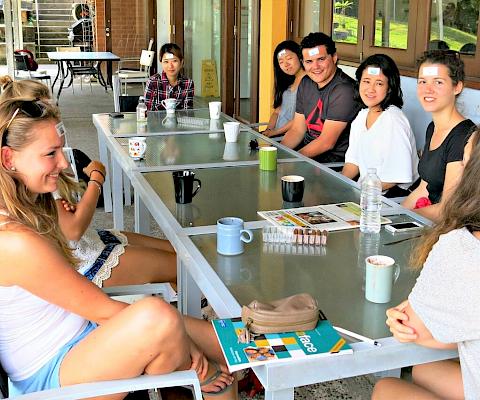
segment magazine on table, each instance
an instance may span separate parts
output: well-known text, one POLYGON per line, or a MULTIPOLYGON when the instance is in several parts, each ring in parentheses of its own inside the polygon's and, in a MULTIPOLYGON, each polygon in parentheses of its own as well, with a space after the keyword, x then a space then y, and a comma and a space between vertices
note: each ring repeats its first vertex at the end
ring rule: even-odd
MULTIPOLYGON (((308 227, 328 230, 328 231, 354 228, 359 226, 361 210, 359 205, 353 202, 345 202, 341 203, 279 210, 269 211, 258 211, 259 215, 276 225, 286 227, 308 227)), ((381 224, 391 223, 391 220, 385 217, 381 217, 381 224)))
POLYGON ((220 344, 230 372, 268 363, 279 362, 289 362, 297 359, 333 356, 340 354, 348 354, 354 352, 351 348, 332 326, 330 322, 320 313, 321 318, 314 330, 258 335, 248 343, 240 343, 238 337, 245 327, 240 318, 212 320, 212 323, 220 344))

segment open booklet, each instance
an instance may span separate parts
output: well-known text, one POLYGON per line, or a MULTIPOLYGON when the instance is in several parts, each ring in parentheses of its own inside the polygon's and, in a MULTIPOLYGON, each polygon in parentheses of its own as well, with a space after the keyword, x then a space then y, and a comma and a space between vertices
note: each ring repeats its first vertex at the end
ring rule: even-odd
POLYGON ((283 333, 258 335, 250 343, 239 343, 238 336, 245 327, 240 318, 213 320, 212 322, 230 372, 268 363, 277 362, 288 362, 301 358, 334 356, 338 354, 348 354, 354 352, 351 348, 332 326, 330 322, 320 313, 321 318, 314 330, 283 333))
MULTIPOLYGON (((268 211, 258 211, 259 215, 276 225, 286 227, 309 227, 328 230, 328 231, 346 229, 358 227, 360 223, 360 218, 361 210, 358 204, 351 202, 297 208, 268 211)), ((391 223, 390 219, 381 216, 381 224, 391 223)))

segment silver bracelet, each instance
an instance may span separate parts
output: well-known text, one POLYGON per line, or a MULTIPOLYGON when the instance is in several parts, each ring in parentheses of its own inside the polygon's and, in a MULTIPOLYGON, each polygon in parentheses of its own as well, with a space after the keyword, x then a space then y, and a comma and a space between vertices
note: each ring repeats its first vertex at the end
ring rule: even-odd
POLYGON ((100 183, 95 180, 90 180, 89 179, 88 184, 93 183, 97 188, 99 192, 100 195, 102 191, 102 187, 100 183))

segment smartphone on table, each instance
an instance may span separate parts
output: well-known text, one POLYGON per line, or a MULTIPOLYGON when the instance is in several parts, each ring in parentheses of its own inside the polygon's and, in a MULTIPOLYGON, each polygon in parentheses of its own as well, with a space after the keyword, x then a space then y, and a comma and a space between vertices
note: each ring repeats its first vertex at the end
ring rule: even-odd
POLYGON ((403 233, 423 230, 424 226, 414 221, 411 221, 407 222, 403 222, 393 223, 385 226, 385 229, 391 233, 403 233))

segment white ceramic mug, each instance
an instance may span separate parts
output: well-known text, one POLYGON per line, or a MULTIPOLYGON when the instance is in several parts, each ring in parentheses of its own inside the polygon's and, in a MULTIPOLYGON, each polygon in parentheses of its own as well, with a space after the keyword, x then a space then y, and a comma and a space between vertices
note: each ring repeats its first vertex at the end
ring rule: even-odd
POLYGON ((210 119, 218 119, 220 118, 221 106, 222 103, 217 101, 213 101, 215 102, 209 102, 209 107, 210 119))
POLYGON ((365 298, 370 301, 376 303, 388 303, 391 299, 393 285, 399 277, 400 272, 400 268, 393 258, 381 255, 374 255, 366 258, 366 270, 365 293, 365 298))
POLYGON ((168 115, 169 114, 173 114, 175 113, 176 103, 176 99, 172 98, 168 98, 161 101, 162 106, 164 107, 168 115))
POLYGON ((146 137, 133 137, 128 139, 129 155, 135 160, 139 160, 143 158, 145 154, 147 146, 146 143, 146 137))
POLYGON ((224 125, 224 129, 226 142, 228 142, 232 143, 237 142, 238 137, 240 128, 240 123, 238 122, 226 122, 222 125, 224 125))

